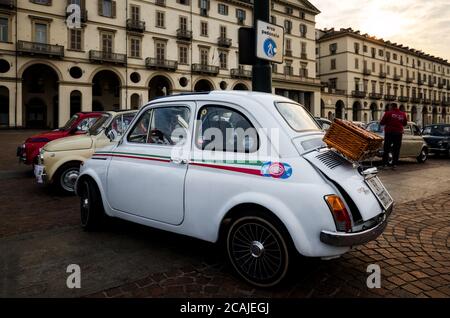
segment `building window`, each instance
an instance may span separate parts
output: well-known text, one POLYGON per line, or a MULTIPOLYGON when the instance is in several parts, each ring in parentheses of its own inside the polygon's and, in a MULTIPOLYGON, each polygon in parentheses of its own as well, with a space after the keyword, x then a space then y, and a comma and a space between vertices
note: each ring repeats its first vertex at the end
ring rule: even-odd
POLYGON ((381 58, 382 57, 384 56, 384 51, 381 49, 379 49, 378 54, 381 58))
POLYGON ((375 58, 376 56, 376 49, 375 48, 371 48, 371 54, 372 58, 375 58))
POLYGON ((161 11, 157 11, 156 14, 156 27, 163 28, 165 27, 165 13, 161 11))
POLYGON ((292 21, 288 20, 285 20, 284 22, 285 32, 288 34, 290 34, 292 29, 292 21))
POLYGON ((228 6, 224 4, 220 3, 218 5, 218 13, 222 15, 228 15, 228 6))
POLYGON ((240 24, 244 24, 244 23, 246 19, 246 11, 241 9, 236 9, 236 16, 238 20, 239 25, 240 24))
POLYGON ((277 20, 275 16, 272 15, 270 18, 270 20, 272 24, 276 24, 277 20))
POLYGON ((331 64, 330 68, 331 70, 335 70, 336 68, 336 59, 331 59, 331 64))
POLYGON ((160 61, 164 61, 166 58, 166 43, 162 41, 158 41, 156 42, 155 43, 155 55, 157 60, 160 61))
POLYGON ((228 54, 226 52, 222 51, 219 52, 220 68, 223 69, 227 69, 228 67, 228 54))
POLYGON ((80 29, 70 29, 70 37, 69 46, 71 50, 76 50, 81 51, 82 49, 82 30, 80 29))
POLYGON ((305 12, 301 11, 300 10, 299 15, 300 19, 304 19, 302 20, 306 19, 306 15, 305 12))
POLYGON ((9 40, 9 19, 4 17, 0 17, 0 42, 8 42, 9 40))
POLYGON ((179 18, 179 26, 180 30, 185 31, 187 31, 188 20, 187 17, 181 16, 179 18))
POLYGON ((43 23, 35 23, 34 26, 34 41, 38 43, 48 44, 48 25, 43 23))
POLYGON ((201 36, 206 36, 207 38, 208 34, 208 23, 206 21, 202 21, 201 24, 201 36))
POLYGON ((142 39, 133 37, 131 38, 130 39, 130 56, 134 58, 140 58, 141 56, 141 40, 142 39))
POLYGON ((359 59, 356 58, 355 61, 355 69, 359 69, 359 59))
POLYGON ((210 6, 210 1, 208 0, 199 0, 200 15, 205 16, 207 17, 210 6))
POLYGON ((336 54, 337 50, 337 43, 333 43, 329 45, 330 54, 332 54, 332 55, 336 54))
POLYGON ((222 39, 226 39, 227 37, 227 30, 226 26, 220 26, 220 38, 222 39))
POLYGON ((397 60, 397 54, 394 53, 393 56, 393 60, 397 60))
POLYGON ((131 13, 131 17, 132 21, 140 21, 140 7, 135 5, 131 5, 130 8, 131 13))
POLYGON ((200 64, 203 65, 208 65, 209 50, 205 48, 201 48, 200 51, 200 64))
POLYGON ((301 42, 301 57, 302 59, 306 59, 307 55, 307 43, 305 42, 301 42))
POLYGON ((179 64, 188 64, 188 47, 186 46, 179 46, 179 64))
POLYGON ((355 54, 359 54, 360 47, 359 43, 354 43, 354 46, 355 54))
POLYGON ((308 77, 308 64, 306 63, 301 63, 300 74, 301 77, 306 77, 304 78, 308 77))
POLYGON ((368 52, 368 48, 367 45, 363 45, 363 52, 366 53, 368 52))
POLYGON ((101 36, 101 48, 102 52, 108 53, 112 53, 113 49, 113 34, 111 33, 102 33, 101 36))
POLYGON ((300 36, 305 38, 307 35, 307 26, 304 24, 300 24, 300 28, 299 26, 300 32, 300 36))
POLYGON ((99 15, 106 17, 115 18, 116 16, 116 1, 108 0, 98 0, 98 11, 99 15))

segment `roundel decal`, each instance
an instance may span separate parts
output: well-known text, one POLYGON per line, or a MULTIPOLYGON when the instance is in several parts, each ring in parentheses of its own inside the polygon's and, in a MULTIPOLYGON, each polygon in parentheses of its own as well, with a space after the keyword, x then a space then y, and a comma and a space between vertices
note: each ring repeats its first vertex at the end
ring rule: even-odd
POLYGON ((274 40, 270 38, 269 38, 264 41, 264 51, 266 55, 270 58, 273 58, 277 53, 277 46, 274 40))
POLYGON ((261 169, 261 174, 266 177, 270 177, 278 179, 287 179, 292 176, 292 168, 289 164, 276 162, 266 162, 268 163, 264 163, 261 169))

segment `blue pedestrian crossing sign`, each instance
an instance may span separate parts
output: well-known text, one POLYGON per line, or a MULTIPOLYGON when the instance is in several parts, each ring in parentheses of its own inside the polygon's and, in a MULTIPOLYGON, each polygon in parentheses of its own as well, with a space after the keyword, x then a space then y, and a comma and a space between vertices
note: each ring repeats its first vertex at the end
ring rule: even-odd
POLYGON ((283 27, 261 21, 257 21, 256 40, 257 50, 256 54, 258 58, 270 61, 276 63, 283 63, 284 29, 283 27))

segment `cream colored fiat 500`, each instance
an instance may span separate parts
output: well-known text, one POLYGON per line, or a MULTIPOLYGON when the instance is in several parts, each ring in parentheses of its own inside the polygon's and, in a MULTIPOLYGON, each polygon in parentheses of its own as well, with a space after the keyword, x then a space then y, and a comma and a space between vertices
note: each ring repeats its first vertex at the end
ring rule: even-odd
POLYGON ((80 196, 81 224, 87 230, 97 229, 105 216, 114 217, 212 242, 224 241, 230 262, 241 277, 254 285, 264 287, 273 286, 285 278, 294 254, 331 259, 346 253, 352 247, 376 239, 384 230, 393 207, 393 200, 376 175, 376 169, 363 169, 326 147, 322 141, 324 134, 312 116, 301 105, 281 96, 250 92, 212 92, 165 97, 155 100, 142 108, 118 143, 95 152, 92 158, 82 165, 75 192, 80 196))

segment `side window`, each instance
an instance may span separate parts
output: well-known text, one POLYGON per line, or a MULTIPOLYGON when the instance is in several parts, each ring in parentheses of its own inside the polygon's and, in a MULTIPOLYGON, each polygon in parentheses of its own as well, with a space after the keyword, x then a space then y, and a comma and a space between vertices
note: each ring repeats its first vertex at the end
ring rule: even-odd
POLYGON ((88 131, 91 127, 99 118, 95 117, 89 117, 91 118, 86 118, 82 120, 78 123, 77 130, 78 131, 88 131))
POLYGON ((147 141, 148 143, 164 145, 182 145, 187 140, 190 112, 189 108, 185 107, 162 107, 154 109, 151 120, 150 129, 147 141))
POLYGON ((130 113, 132 114, 127 114, 116 116, 113 120, 110 125, 109 130, 114 131, 115 135, 118 136, 122 136, 125 132, 129 126, 135 115, 134 113, 130 113))
POLYGON ((203 150, 248 153, 255 152, 259 149, 259 141, 257 131, 248 119, 241 113, 233 109, 220 106, 205 106, 200 109, 197 118, 196 143, 197 147, 203 150))
POLYGON ((151 115, 153 110, 151 108, 144 113, 143 113, 137 122, 132 129, 130 134, 128 136, 128 142, 137 143, 147 143, 148 134, 151 115))

